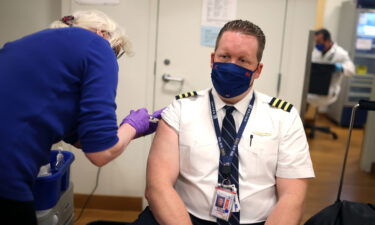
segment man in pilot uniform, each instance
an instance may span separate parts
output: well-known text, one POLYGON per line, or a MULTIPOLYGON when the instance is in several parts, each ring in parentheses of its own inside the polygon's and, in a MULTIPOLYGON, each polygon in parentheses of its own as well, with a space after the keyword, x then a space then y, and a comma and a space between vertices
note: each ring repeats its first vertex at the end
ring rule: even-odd
POLYGON ((227 23, 221 30, 217 39, 215 51, 211 56, 212 78, 213 88, 195 92, 189 92, 178 96, 164 111, 150 153, 148 162, 146 196, 151 207, 141 214, 137 224, 233 224, 263 224, 272 225, 277 224, 296 225, 300 222, 307 186, 308 178, 315 177, 303 126, 297 111, 290 103, 254 91, 254 80, 260 77, 263 66, 261 60, 266 38, 261 29, 249 21, 236 20, 227 23), (225 196, 225 210, 219 210, 215 203, 220 196, 225 196))

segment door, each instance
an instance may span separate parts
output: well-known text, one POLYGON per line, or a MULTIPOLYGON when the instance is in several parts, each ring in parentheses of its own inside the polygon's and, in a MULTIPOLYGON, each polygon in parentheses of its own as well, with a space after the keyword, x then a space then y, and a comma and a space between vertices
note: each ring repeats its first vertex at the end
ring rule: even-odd
MULTIPOLYGON (((211 86, 210 71, 210 55, 213 51, 213 48, 200 45, 200 32, 202 8, 202 0, 192 0, 188 1, 180 0, 159 0, 159 16, 157 38, 157 44, 154 104, 156 108, 160 108, 171 103, 175 95, 183 92, 204 89, 211 86), (165 79, 167 75, 173 80, 165 79)), ((283 27, 286 0, 238 0, 237 7, 237 18, 251 21, 261 27, 266 36, 266 45, 262 60, 264 67, 261 77, 255 81, 255 89, 272 96, 276 95, 281 52, 282 48, 283 27)))

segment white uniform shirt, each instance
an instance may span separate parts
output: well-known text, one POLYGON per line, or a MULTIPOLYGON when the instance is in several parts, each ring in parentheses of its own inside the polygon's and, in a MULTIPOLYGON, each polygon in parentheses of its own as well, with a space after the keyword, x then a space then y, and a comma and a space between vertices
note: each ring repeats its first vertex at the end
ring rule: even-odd
POLYGON ((317 63, 327 63, 331 64, 340 63, 343 65, 343 72, 335 72, 332 77, 328 95, 327 96, 312 94, 308 94, 308 102, 313 105, 320 106, 328 105, 336 101, 340 92, 341 79, 343 75, 347 76, 351 76, 355 73, 355 69, 354 65, 349 56, 347 51, 346 51, 341 47, 334 43, 332 47, 323 55, 321 51, 320 51, 315 48, 312 53, 312 62, 317 63))
MULTIPOLYGON (((252 112, 239 144, 239 186, 241 211, 240 218, 240 223, 254 223, 266 220, 276 202, 275 187, 276 177, 287 178, 303 178, 314 177, 313 169, 306 138, 302 123, 296 110, 292 108, 291 113, 269 106, 270 97, 255 91, 255 100, 252 112), (254 135, 251 141, 249 135, 254 135)), ((204 220, 216 221, 216 217, 210 216, 215 190, 218 180, 219 150, 210 110, 209 95, 209 89, 198 92, 198 96, 176 100, 163 111, 162 117, 169 125, 175 129, 179 136, 179 152, 180 174, 174 187, 184 202, 189 213, 204 220)), ((237 131, 241 123, 253 93, 252 92, 234 106, 236 109, 233 113, 237 131)), ((218 96, 217 92, 212 89, 220 127, 225 114, 224 108, 225 104, 218 96)))

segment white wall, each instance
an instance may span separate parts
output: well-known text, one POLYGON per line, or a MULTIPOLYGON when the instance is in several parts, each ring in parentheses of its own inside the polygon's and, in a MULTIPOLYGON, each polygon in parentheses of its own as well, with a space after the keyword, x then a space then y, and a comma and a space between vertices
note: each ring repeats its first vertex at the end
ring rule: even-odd
POLYGON ((344 2, 351 1, 352 3, 352 0, 326 0, 325 8, 324 13, 324 27, 330 31, 332 36, 333 40, 337 40, 337 36, 339 23, 340 11, 341 4, 344 2))
POLYGON ((293 103, 297 110, 301 109, 302 92, 305 73, 306 57, 308 45, 307 43, 310 30, 314 29, 317 3, 316 1, 308 0, 288 0, 288 6, 285 35, 281 69, 282 76, 279 97, 293 103))
POLYGON ((50 23, 54 20, 59 18, 61 9, 59 1, 47 0, 28 1, 26 0, 0 0, 0 28, 1 32, 0 39, 0 48, 7 42, 17 39, 23 36, 36 31, 47 28, 50 23))
MULTIPOLYGON (((365 127, 365 133, 364 137, 363 146, 360 164, 362 170, 367 172, 371 172, 371 168, 373 163, 375 163, 375 153, 374 149, 375 143, 374 135, 375 131, 375 112, 373 111, 368 111, 368 115, 367 120, 365 127)), ((371 101, 375 101, 375 81, 373 81, 372 90, 371 101)))

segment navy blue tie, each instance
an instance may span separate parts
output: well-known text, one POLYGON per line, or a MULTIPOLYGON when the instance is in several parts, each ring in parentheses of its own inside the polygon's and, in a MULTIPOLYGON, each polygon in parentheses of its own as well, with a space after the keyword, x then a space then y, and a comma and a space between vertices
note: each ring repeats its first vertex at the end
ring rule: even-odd
MULTIPOLYGON (((233 106, 225 106, 226 114, 223 120, 222 125, 221 133, 225 151, 227 156, 229 154, 234 143, 236 136, 236 131, 235 122, 232 113, 235 109, 233 106)), ((231 166, 231 172, 229 176, 223 173, 223 166, 222 157, 220 157, 219 176, 218 180, 220 184, 226 177, 231 183, 236 185, 238 195, 239 193, 238 170, 238 149, 236 149, 231 166)), ((230 217, 228 222, 223 220, 217 219, 217 223, 221 225, 237 225, 241 223, 239 223, 240 213, 235 211, 230 217)))

